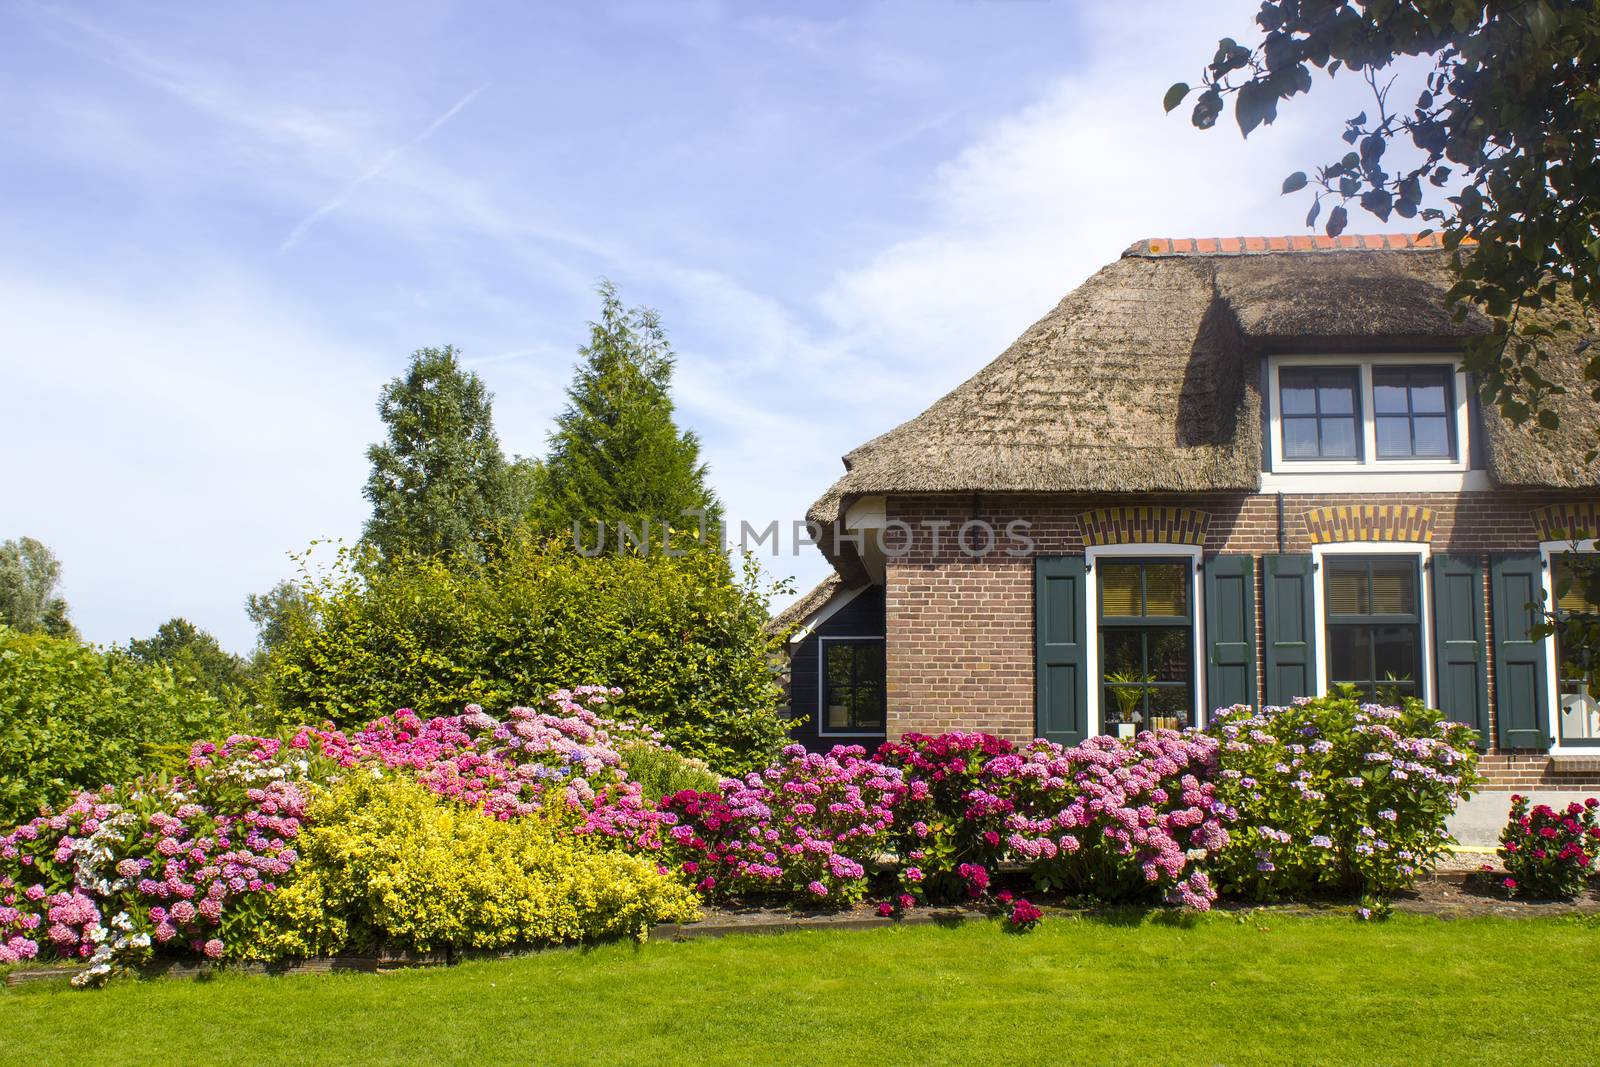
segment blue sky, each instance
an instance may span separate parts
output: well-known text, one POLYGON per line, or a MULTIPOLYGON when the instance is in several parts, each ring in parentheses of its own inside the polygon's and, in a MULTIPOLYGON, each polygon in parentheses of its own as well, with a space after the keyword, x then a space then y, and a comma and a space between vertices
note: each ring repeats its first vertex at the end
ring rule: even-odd
MULTIPOLYGON (((840 454, 911 416, 983 365, 1075 285, 1138 237, 1299 232, 1307 202, 1276 195, 1283 174, 1336 153, 1338 118, 1358 109, 1354 84, 1326 84, 1245 145, 1232 127, 1202 135, 1159 107, 1167 84, 1195 76, 1222 34, 1248 38, 1254 2, 667 3, 499 4, 44 4, 0 0, 0 410, 0 537, 38 536, 61 556, 74 621, 95 642, 125 641, 182 614, 243 652, 253 641, 242 600, 294 570, 287 554, 315 539, 360 535, 366 446, 380 437, 376 393, 418 346, 456 343, 496 395, 496 421, 507 453, 540 455, 604 275, 628 301, 658 308, 677 346, 679 422, 702 435, 714 483, 736 518, 794 520, 840 472, 840 454)), ((825 573, 818 554, 767 561, 804 587, 825 573)))

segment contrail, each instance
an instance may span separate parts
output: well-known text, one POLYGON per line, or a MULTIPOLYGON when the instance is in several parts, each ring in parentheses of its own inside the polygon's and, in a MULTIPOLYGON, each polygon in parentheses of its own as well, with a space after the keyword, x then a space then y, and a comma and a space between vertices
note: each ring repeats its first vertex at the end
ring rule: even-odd
POLYGON ((486 88, 486 84, 473 89, 409 140, 387 151, 368 169, 349 183, 336 197, 315 209, 295 226, 279 247, 280 254, 294 247, 316 223, 344 205, 359 187, 382 174, 401 154, 425 141, 462 110, 486 88))

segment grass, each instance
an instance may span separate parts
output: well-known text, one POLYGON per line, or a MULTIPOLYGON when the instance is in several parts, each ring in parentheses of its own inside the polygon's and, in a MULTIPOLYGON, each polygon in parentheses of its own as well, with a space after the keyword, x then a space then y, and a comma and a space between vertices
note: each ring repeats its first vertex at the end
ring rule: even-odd
POLYGON ((383 975, 224 976, 208 981, 124 981, 94 992, 41 983, 0 992, 0 1042, 7 1063, 161 1063, 275 1064, 380 1062, 797 1064, 868 1063, 1285 1063, 1600 1063, 1600 1037, 1593 1006, 1600 998, 1600 926, 1564 919, 1445 919, 1400 915, 1383 924, 1360 924, 1347 917, 1256 912, 1179 923, 1135 915, 1099 920, 1052 919, 1025 937, 1006 934, 994 923, 622 945, 383 975))

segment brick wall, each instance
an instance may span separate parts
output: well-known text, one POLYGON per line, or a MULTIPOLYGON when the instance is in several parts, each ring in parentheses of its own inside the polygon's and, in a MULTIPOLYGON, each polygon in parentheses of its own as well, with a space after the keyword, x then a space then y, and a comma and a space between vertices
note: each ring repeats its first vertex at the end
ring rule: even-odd
MULTIPOLYGON (((1465 554, 1536 550, 1540 538, 1531 515, 1532 508, 1556 502, 1595 498, 1597 494, 1498 491, 1460 494, 1285 495, 1281 548, 1276 496, 1258 494, 1146 495, 1118 500, 1101 496, 951 495, 889 498, 888 519, 908 523, 915 533, 909 553, 888 561, 886 583, 890 737, 911 731, 935 732, 950 728, 981 729, 1021 740, 1034 734, 1032 555, 1081 554, 1085 549, 1079 514, 1109 504, 1168 505, 1203 509, 1211 515, 1204 546, 1206 553, 1309 553, 1312 543, 1304 512, 1332 505, 1418 504, 1434 511, 1432 551, 1465 554), (997 550, 979 559, 964 555, 955 541, 961 523, 980 518, 1002 530, 997 550), (1004 526, 1015 518, 1030 521, 1033 550, 1026 555, 1004 535, 1004 526), (944 521, 937 550, 925 524, 944 521)), ((1257 656, 1261 656, 1262 605, 1257 581, 1257 656)), ((1491 656, 1491 711, 1493 715, 1493 665, 1491 656)))

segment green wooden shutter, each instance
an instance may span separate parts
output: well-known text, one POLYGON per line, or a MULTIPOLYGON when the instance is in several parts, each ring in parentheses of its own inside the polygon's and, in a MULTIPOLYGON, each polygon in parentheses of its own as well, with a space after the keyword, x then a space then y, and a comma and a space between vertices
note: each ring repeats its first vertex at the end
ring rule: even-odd
POLYGON ((1068 746, 1082 742, 1087 736, 1088 680, 1086 676, 1086 570, 1084 557, 1038 557, 1035 565, 1036 711, 1037 735, 1068 746))
POLYGON ((1497 715, 1497 742, 1501 749, 1546 749, 1549 743, 1545 645, 1531 636, 1531 630, 1541 611, 1543 592, 1541 557, 1536 553, 1496 556, 1492 562, 1492 614, 1495 639, 1495 704, 1497 715))
POLYGON ((1209 648, 1207 659, 1207 712, 1237 704, 1256 705, 1255 591, 1253 557, 1246 555, 1221 555, 1204 560, 1206 638, 1209 648))
POLYGON ((1265 700, 1268 705, 1286 705, 1296 697, 1316 695, 1316 654, 1312 557, 1308 554, 1263 556, 1265 652, 1265 700))
POLYGON ((1480 746, 1489 745, 1487 658, 1484 635, 1483 590, 1483 566, 1479 556, 1434 555, 1431 560, 1432 579, 1434 647, 1438 707, 1449 719, 1469 724, 1480 733, 1480 746))

